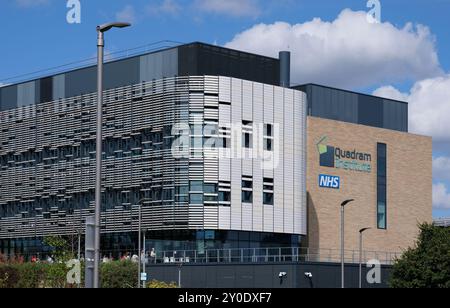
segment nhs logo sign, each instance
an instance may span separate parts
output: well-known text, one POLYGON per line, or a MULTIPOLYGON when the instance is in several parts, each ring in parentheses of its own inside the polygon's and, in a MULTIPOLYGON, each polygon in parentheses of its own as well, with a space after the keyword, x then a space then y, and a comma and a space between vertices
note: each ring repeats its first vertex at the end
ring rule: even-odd
POLYGON ((323 188, 338 189, 340 189, 340 177, 336 176, 327 175, 321 174, 323 175, 319 175, 319 186, 323 188))

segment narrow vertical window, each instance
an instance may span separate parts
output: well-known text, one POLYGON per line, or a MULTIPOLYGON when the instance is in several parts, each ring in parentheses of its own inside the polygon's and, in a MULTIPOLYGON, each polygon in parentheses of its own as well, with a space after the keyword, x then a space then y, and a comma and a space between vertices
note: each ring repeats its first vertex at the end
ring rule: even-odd
POLYGON ((242 179, 242 203, 253 203, 253 178, 249 176, 244 176, 242 179))
POLYGON ((387 148, 386 144, 379 143, 377 146, 377 223, 378 229, 387 229, 387 148))
POLYGON ((269 205, 273 206, 274 204, 274 182, 273 178, 264 178, 263 187, 263 204, 265 205, 269 205))
POLYGON ((248 121, 243 121, 242 134, 242 146, 245 148, 251 149, 253 146, 253 123, 248 121))
POLYGON ((271 124, 265 124, 264 127, 264 150, 269 151, 273 151, 273 137, 274 139, 273 132, 273 125, 271 124))

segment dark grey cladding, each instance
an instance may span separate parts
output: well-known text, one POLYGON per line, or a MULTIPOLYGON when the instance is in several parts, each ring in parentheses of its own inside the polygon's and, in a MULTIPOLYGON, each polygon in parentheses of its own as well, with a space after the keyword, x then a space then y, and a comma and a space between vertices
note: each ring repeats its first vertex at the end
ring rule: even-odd
POLYGON ((297 86, 292 88, 306 92, 308 101, 308 115, 311 116, 346 122, 399 131, 408 132, 408 104, 404 102, 386 99, 382 98, 329 87, 312 84, 297 86))
MULTIPOLYGON (((271 58, 201 43, 192 43, 111 62, 105 64, 104 71, 105 78, 104 83, 105 90, 166 78, 181 76, 197 76, 208 75, 232 77, 279 86, 280 81, 279 76, 280 65, 278 59, 271 58)), ((22 83, 0 88, 0 112, 24 106, 92 93, 96 92, 96 67, 92 66, 22 83)))
POLYGON ((291 72, 291 53, 287 51, 282 51, 279 53, 280 65, 280 86, 285 87, 290 87, 291 82, 290 78, 291 72))

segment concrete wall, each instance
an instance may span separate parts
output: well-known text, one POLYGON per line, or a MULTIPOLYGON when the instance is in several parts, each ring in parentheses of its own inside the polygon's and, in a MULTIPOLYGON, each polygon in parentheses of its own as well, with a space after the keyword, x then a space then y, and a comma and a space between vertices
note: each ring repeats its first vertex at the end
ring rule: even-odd
MULTIPOLYGON (((183 288, 300 288, 341 288, 341 279, 340 264, 330 263, 308 263, 298 264, 294 263, 278 264, 273 264, 235 264, 219 265, 215 264, 207 265, 186 265, 181 268, 181 284, 183 288), (286 272, 287 276, 282 281, 279 277, 279 272, 286 272), (305 275, 306 271, 312 273, 314 277, 310 280, 305 275)), ((153 265, 146 269, 150 280, 154 279, 167 282, 178 282, 179 267, 175 265, 153 265)), ((351 288, 358 288, 359 282, 359 267, 355 264, 350 264, 346 266, 346 287, 351 288)), ((383 266, 381 270, 381 284, 368 284, 365 279, 368 270, 363 266, 363 288, 382 288, 387 287, 391 268, 383 266)))
POLYGON ((356 200, 345 208, 346 228, 345 234, 347 250, 359 250, 359 229, 367 227, 373 228, 364 234, 364 249, 374 251, 399 252, 414 244, 418 233, 418 223, 432 222, 432 138, 360 125, 308 117, 308 139, 307 170, 309 247, 313 249, 339 249, 340 237, 340 203, 348 198, 356 200), (317 144, 324 136, 328 136, 327 145, 371 154, 371 173, 361 172, 320 166, 317 144), (377 143, 387 143, 387 230, 377 229, 377 143), (320 174, 340 176, 341 184, 340 189, 320 188, 318 180, 320 174))

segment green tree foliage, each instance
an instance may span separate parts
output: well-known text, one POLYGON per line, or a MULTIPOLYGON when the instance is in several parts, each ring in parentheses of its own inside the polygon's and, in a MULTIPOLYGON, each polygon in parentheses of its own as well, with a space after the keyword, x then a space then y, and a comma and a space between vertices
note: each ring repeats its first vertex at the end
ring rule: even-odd
POLYGON ((394 288, 450 288, 450 228, 441 228, 429 224, 425 224, 420 226, 421 233, 418 240, 415 248, 410 248, 403 254, 401 258, 396 261, 394 265, 390 282, 390 286, 394 288))
POLYGON ((45 237, 43 243, 46 245, 52 248, 53 250, 54 257, 55 257, 57 261, 66 261, 73 258, 73 257, 69 251, 69 245, 67 241, 67 240, 62 237, 58 236, 53 236, 49 237, 45 237))

